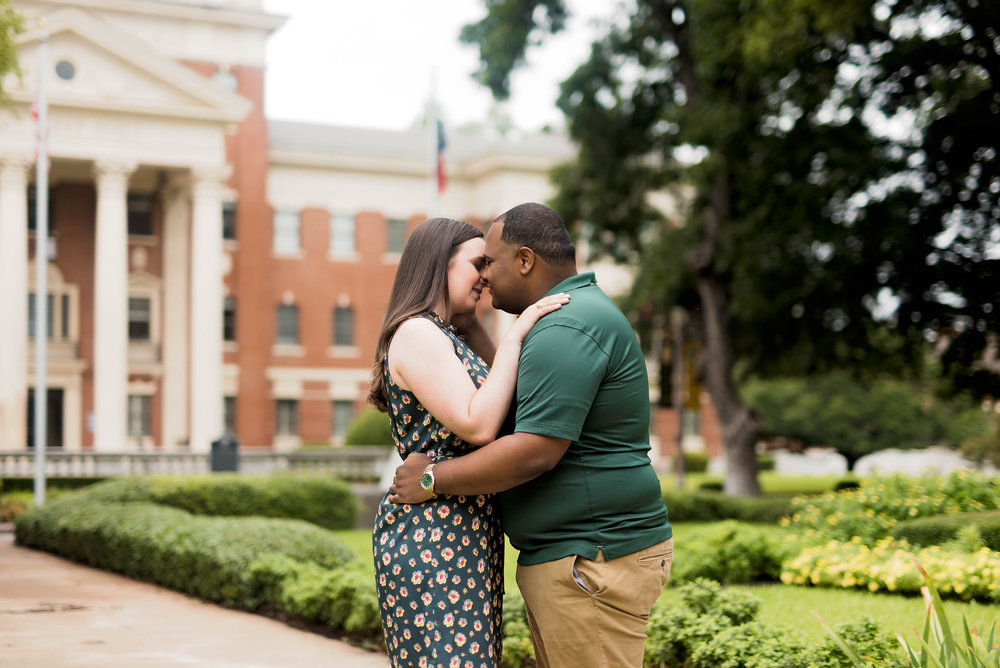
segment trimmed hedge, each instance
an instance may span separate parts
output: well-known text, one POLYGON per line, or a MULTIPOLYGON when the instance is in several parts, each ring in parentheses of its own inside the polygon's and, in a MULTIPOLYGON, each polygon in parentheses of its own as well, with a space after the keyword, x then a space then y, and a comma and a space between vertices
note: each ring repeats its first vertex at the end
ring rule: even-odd
POLYGON ((381 627, 373 583, 367 569, 354 563, 351 549, 318 522, 344 521, 344 512, 331 514, 324 504, 337 503, 350 509, 350 523, 356 511, 352 495, 346 504, 341 496, 351 489, 338 480, 285 476, 260 478, 214 475, 206 477, 119 479, 64 496, 23 514, 14 527, 17 544, 47 551, 86 564, 156 584, 226 606, 264 614, 329 635, 346 634, 366 644, 379 644, 381 627), (275 495, 288 494, 297 505, 297 514, 315 522, 285 518, 205 516, 155 502, 182 504, 201 512, 292 512, 290 505, 276 502, 275 495))
MULTIPOLYGON (((74 490, 106 480, 106 477, 68 477, 52 476, 46 478, 46 489, 50 491, 56 489, 74 490)), ((34 477, 7 477, 0 480, 0 487, 6 492, 24 491, 33 493, 34 487, 34 477)))
POLYGON ((327 529, 343 529, 353 527, 359 511, 357 500, 348 482, 333 477, 294 475, 254 476, 233 473, 217 473, 209 475, 187 476, 155 476, 113 479, 93 486, 86 491, 87 498, 110 503, 145 502, 166 505, 199 515, 300 519, 327 529))
POLYGON ((668 490, 662 493, 671 522, 707 522, 730 519, 754 523, 777 523, 783 518, 791 515, 793 509, 791 497, 781 496, 755 497, 732 497, 719 492, 703 490, 688 492, 680 492, 668 490))
POLYGON ((910 544, 922 547, 943 544, 958 538, 960 531, 971 526, 977 527, 983 545, 993 551, 1000 552, 1000 509, 991 511, 958 513, 902 521, 893 528, 891 534, 894 538, 906 540, 910 544))
POLYGON ((265 554, 250 565, 248 575, 252 590, 263 600, 268 602, 259 612, 292 620, 324 625, 330 629, 341 629, 355 636, 361 635, 374 639, 382 632, 376 593, 370 572, 356 564, 331 570, 312 563, 298 561, 282 554, 265 554))
POLYGON ((779 581, 784 560, 797 554, 798 548, 784 540, 784 530, 777 527, 753 526, 731 520, 717 522, 685 535, 686 539, 675 547, 675 559, 671 573, 671 582, 675 584, 684 583, 700 579, 707 579, 727 584, 779 581))
POLYGON ((15 539, 18 544, 51 552, 73 560, 180 591, 228 606, 254 610, 262 602, 253 582, 248 576, 250 566, 263 554, 276 553, 327 568, 337 567, 354 559, 351 550, 332 534, 307 522, 289 519, 201 517, 178 509, 146 503, 107 503, 77 495, 69 495, 23 514, 15 526, 15 539))

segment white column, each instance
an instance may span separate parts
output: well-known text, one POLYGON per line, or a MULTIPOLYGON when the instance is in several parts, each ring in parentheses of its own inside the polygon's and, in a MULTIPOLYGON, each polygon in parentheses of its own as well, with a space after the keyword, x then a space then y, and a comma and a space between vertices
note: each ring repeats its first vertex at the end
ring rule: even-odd
POLYGON ((188 434, 188 320, 190 229, 190 191, 187 179, 173 179, 163 192, 164 220, 163 245, 163 289, 164 293, 162 342, 163 350, 163 376, 161 388, 161 425, 160 444, 168 450, 187 440, 188 434))
POLYGON ((116 162, 99 162, 94 167, 97 193, 95 259, 94 362, 94 449, 98 451, 126 451, 127 447, 128 321, 127 207, 127 184, 135 165, 116 162))
POLYGON ((223 356, 222 333, 223 290, 222 281, 222 211, 221 188, 227 169, 196 170, 193 175, 192 200, 191 341, 191 415, 190 446, 192 451, 209 452, 211 442, 221 436, 223 431, 223 406, 222 383, 223 356))
POLYGON ((28 347, 27 327, 28 251, 27 228, 27 180, 32 161, 20 157, 0 156, 0 313, 4 314, 4 321, 0 329, 0 450, 18 450, 27 448, 27 369, 28 347))

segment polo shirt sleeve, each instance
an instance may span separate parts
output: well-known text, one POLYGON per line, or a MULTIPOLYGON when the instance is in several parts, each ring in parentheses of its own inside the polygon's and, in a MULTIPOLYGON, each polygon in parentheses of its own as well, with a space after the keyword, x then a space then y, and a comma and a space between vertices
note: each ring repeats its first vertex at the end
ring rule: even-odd
POLYGON ((592 337, 574 325, 562 323, 538 323, 527 335, 523 344, 518 367, 516 418, 515 431, 571 440, 578 440, 596 394, 607 369, 609 357, 592 337))

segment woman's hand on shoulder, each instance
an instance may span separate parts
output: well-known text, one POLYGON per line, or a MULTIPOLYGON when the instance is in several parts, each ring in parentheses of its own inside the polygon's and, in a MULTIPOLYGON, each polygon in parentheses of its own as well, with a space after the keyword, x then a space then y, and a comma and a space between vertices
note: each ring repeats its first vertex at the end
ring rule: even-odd
POLYGON ((521 341, 531 328, 536 323, 545 315, 557 310, 570 301, 570 295, 566 293, 559 293, 544 297, 528 307, 521 313, 508 334, 516 336, 521 341))

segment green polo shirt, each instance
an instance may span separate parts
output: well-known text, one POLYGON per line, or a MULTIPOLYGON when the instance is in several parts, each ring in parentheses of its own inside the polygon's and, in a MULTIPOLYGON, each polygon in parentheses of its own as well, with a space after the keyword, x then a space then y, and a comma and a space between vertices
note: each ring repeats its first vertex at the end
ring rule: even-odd
POLYGON ((529 482, 500 494, 504 530, 520 553, 518 563, 532 565, 576 554, 594 560, 599 548, 608 560, 627 555, 672 537, 658 479, 649 460, 649 389, 645 364, 634 331, 622 313, 597 285, 593 272, 574 276, 556 285, 548 294, 569 292, 571 302, 542 318, 529 332, 523 342, 517 379, 515 431, 571 440, 567 451, 554 469, 529 482))

